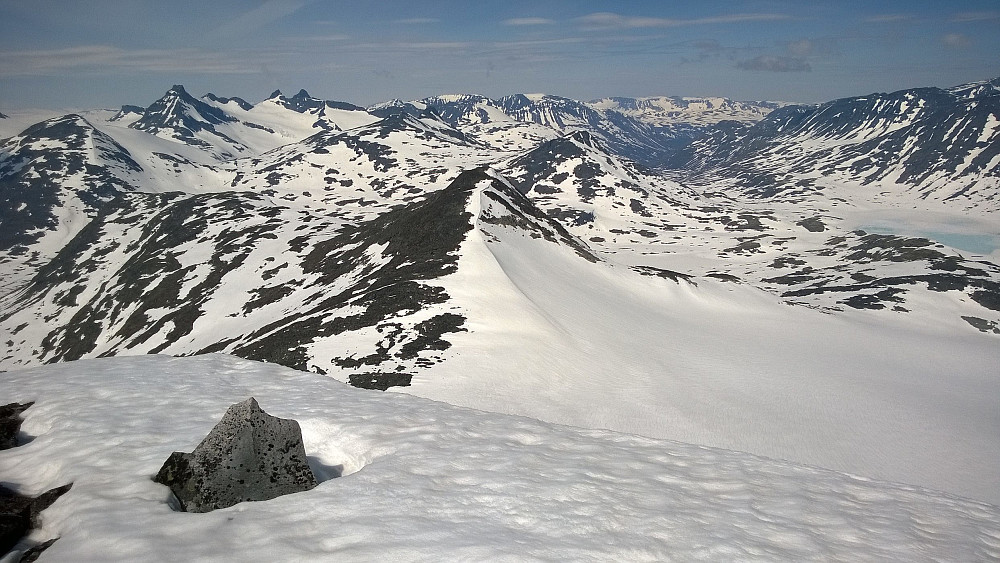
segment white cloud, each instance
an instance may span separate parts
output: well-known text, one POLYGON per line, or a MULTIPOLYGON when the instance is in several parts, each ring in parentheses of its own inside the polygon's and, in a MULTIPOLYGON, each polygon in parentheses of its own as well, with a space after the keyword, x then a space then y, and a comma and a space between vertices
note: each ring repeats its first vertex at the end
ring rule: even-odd
POLYGON ((408 18, 406 19, 401 19, 395 20, 392 22, 396 24, 409 25, 421 25, 428 24, 437 23, 441 20, 434 18, 408 18))
POLYGON ((735 14, 692 19, 682 19, 624 16, 619 14, 607 12, 599 12, 583 16, 574 20, 581 26, 588 29, 617 29, 673 27, 696 25, 743 23, 755 21, 771 21, 789 19, 789 15, 772 13, 750 14, 735 14))
POLYGON ((864 19, 863 21, 870 23, 897 23, 916 19, 913 15, 897 13, 895 14, 884 14, 872 16, 864 19))
POLYGON ((296 36, 286 37, 281 40, 287 43, 296 43, 301 42, 308 43, 341 42, 351 39, 351 36, 344 34, 324 34, 326 35, 302 36, 296 36))
POLYGON ((525 26, 546 25, 555 24, 554 20, 536 17, 526 17, 522 18, 515 18, 504 20, 501 24, 509 26, 525 26))
POLYGON ((941 41, 945 46, 955 48, 960 48, 968 46, 971 44, 971 40, 967 35, 959 33, 950 33, 942 36, 941 41))
POLYGON ((0 74, 11 75, 43 75, 58 71, 84 70, 94 73, 110 73, 122 70, 160 72, 175 72, 237 74, 246 74, 258 72, 257 67, 244 63, 241 57, 230 57, 220 53, 195 49, 155 49, 127 50, 105 45, 87 45, 60 49, 23 51, 0 51, 0 74))
POLYGON ((1000 11, 982 11, 978 12, 964 12, 956 13, 951 19, 952 22, 960 23, 979 22, 983 21, 1000 20, 1000 11))
POLYGON ((814 50, 814 46, 812 42, 806 39, 802 39, 797 41, 793 41, 787 44, 788 51, 795 56, 801 57, 809 54, 814 50))
POLYGON ((231 38, 248 34, 273 22, 281 19, 297 11, 309 2, 307 0, 268 0, 263 4, 224 24, 215 30, 214 35, 223 38, 231 38))

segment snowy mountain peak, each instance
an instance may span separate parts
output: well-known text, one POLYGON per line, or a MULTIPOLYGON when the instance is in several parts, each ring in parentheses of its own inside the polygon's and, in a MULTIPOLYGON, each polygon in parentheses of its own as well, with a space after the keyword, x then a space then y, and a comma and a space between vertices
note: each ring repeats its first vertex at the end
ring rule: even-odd
POLYGON ((146 108, 141 118, 129 125, 130 128, 148 132, 155 135, 208 149, 221 159, 228 159, 248 149, 246 145, 220 131, 215 127, 240 121, 224 110, 193 97, 180 85, 175 85, 161 98, 146 108))
POLYGON ((190 128, 194 131, 199 130, 207 123, 213 125, 237 120, 220 109, 209 105, 195 98, 186 92, 183 86, 175 85, 161 98, 146 108, 143 118, 130 127, 147 131, 165 127, 171 127, 182 126, 190 128))

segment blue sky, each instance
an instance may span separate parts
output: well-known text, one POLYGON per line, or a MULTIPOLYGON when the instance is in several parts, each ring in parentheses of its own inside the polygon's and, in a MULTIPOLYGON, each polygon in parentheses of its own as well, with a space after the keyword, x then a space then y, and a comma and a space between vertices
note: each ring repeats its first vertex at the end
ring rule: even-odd
POLYGON ((1000 1, 729 1, 508 1, 498 2, 450 1, 198 0, 0 0, 0 110, 33 107, 115 107, 125 104, 148 105, 177 82, 197 96, 208 92, 258 101, 277 88, 291 94, 303 87, 315 96, 365 105, 394 98, 413 99, 443 93, 477 93, 493 96, 519 92, 543 92, 586 100, 605 96, 700 95, 810 102, 918 86, 947 86, 1000 76, 1000 1))

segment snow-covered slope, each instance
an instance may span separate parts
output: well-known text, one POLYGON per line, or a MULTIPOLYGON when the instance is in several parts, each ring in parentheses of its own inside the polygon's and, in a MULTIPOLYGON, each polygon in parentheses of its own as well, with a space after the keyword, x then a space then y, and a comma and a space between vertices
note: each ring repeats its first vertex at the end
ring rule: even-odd
POLYGON ((112 204, 23 289, 6 296, 2 323, 12 336, 3 366, 123 353, 196 353, 223 350, 299 368, 326 372, 342 368, 355 370, 353 377, 371 379, 384 371, 404 385, 414 369, 435 363, 435 351, 447 347, 440 334, 461 330, 462 316, 434 309, 449 298, 432 280, 454 270, 454 253, 469 227, 465 201, 480 182, 492 183, 480 170, 461 175, 449 188, 365 222, 352 224, 301 208, 285 206, 256 194, 228 193, 197 196, 136 194, 112 204), (32 322, 39 314, 50 319, 45 325, 32 322))
POLYGON ((391 207, 421 199, 428 193, 445 187, 463 171, 497 160, 496 150, 469 139, 461 132, 432 116, 417 117, 401 112, 346 131, 326 131, 254 158, 240 161, 230 189, 251 190, 283 200, 326 209, 332 214, 362 220, 383 212, 391 207))
POLYGON ((38 266, 51 259, 95 215, 98 206, 119 194, 134 190, 133 178, 143 169, 132 157, 129 151, 101 132, 79 115, 73 114, 40 122, 4 142, 0 149, 0 266, 0 293, 20 282, 38 266))
POLYGON ((191 358, 153 356, 92 360, 5 373, 0 402, 32 402, 22 429, 31 442, 0 453, 0 479, 29 495, 72 482, 74 487, 41 515, 41 524, 19 548, 57 537, 41 560, 104 561, 161 561, 230 559, 300 561, 440 560, 716 560, 985 561, 1000 558, 1000 508, 920 488, 893 484, 727 451, 596 430, 583 430, 465 409, 398 394, 380 394, 352 388, 320 376, 220 355, 191 358), (150 479, 171 452, 191 450, 231 404, 252 396, 272 415, 294 418, 301 424, 307 456, 323 482, 310 491, 200 514, 173 512, 168 504, 169 490, 150 479))

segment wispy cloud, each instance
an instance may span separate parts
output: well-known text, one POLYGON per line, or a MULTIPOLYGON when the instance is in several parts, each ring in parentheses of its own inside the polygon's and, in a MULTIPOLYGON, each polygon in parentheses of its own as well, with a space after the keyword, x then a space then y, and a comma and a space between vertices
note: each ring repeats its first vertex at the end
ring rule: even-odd
POLYGON ((959 33, 950 33, 942 36, 941 41, 945 46, 953 48, 963 48, 971 45, 972 41, 967 35, 959 33))
POLYGON ((215 30, 213 35, 223 38, 231 38, 246 35, 296 12, 311 0, 268 0, 256 8, 245 13, 234 19, 227 22, 215 30))
POLYGON ((796 56, 801 57, 812 53, 815 47, 813 42, 807 39, 801 39, 796 41, 792 41, 787 44, 787 48, 790 53, 796 56))
POLYGON ((741 61, 737 63, 736 67, 743 70, 776 72, 807 72, 812 70, 810 64, 803 59, 793 57, 773 56, 762 55, 752 59, 741 61))
POLYGON ((1000 20, 1000 11, 980 11, 978 12, 962 12, 954 14, 950 21, 957 23, 982 22, 983 21, 1000 20))
POLYGON ((411 18, 394 20, 392 23, 396 24, 405 25, 420 25, 431 24, 440 22, 440 20, 436 18, 411 18))
POLYGON ((346 34, 323 34, 325 35, 301 36, 293 36, 282 38, 282 41, 289 43, 317 43, 342 42, 351 39, 351 36, 346 34))
POLYGON ((505 20, 501 22, 503 25, 510 26, 533 26, 554 24, 556 22, 550 19, 537 17, 525 17, 523 18, 514 18, 505 20))
POLYGON ((699 25, 742 23, 758 21, 772 21, 790 19, 790 15, 773 13, 743 14, 734 14, 692 19, 683 19, 625 16, 619 14, 607 12, 599 12, 583 16, 575 19, 576 23, 586 29, 621 29, 673 27, 699 25))
POLYGON ((411 53, 417 53, 436 52, 440 54, 452 54, 466 52, 471 49, 479 47, 478 43, 464 42, 432 41, 416 42, 388 42, 362 43, 347 45, 341 48, 341 52, 360 52, 369 55, 375 54, 384 55, 411 53))
POLYGON ((898 23, 915 20, 917 18, 913 15, 909 14, 896 13, 894 14, 883 14, 871 16, 864 19, 863 21, 867 23, 898 23))
POLYGON ((124 70, 154 72, 177 72, 231 74, 249 74, 258 72, 258 68, 242 62, 243 57, 232 57, 216 52, 193 49, 157 49, 127 50, 105 45, 88 45, 52 50, 10 51, 0 51, 0 75, 39 75, 85 69, 88 73, 109 74, 124 70))

